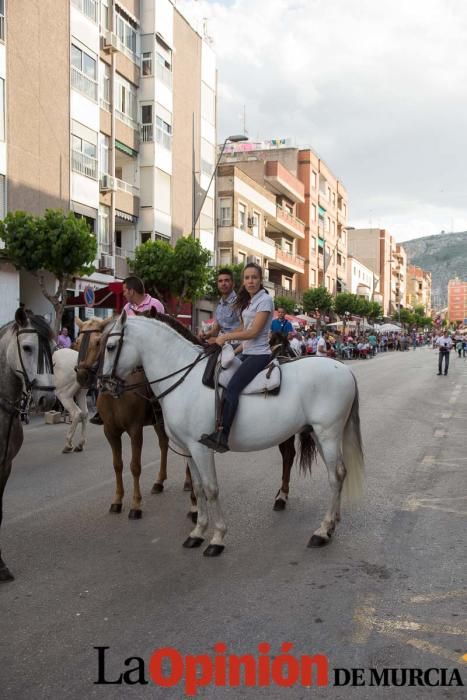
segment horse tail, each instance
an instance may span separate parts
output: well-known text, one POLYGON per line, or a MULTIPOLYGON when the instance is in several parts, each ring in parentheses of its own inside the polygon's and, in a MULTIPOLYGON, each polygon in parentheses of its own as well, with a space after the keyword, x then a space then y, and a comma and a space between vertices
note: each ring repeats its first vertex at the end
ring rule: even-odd
POLYGON ((299 433, 300 443, 300 451, 299 464, 300 472, 306 474, 308 471, 311 475, 312 464, 316 459, 317 449, 315 441, 314 441, 311 427, 307 427, 299 433))
POLYGON ((361 434, 359 411, 359 393, 356 379, 354 376, 355 386, 355 394, 350 414, 348 418, 344 429, 343 444, 343 461, 347 472, 343 487, 344 495, 349 502, 357 502, 361 499, 363 492, 364 464, 364 457, 361 434))

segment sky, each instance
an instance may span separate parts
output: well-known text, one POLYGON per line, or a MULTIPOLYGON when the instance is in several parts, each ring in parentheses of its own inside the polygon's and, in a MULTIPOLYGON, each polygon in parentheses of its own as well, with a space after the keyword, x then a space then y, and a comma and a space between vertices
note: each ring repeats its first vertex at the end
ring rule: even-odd
POLYGON ((311 146, 343 183, 349 194, 349 226, 386 228, 399 241, 446 231, 467 231, 467 0, 177 0, 176 6, 195 22, 205 18, 217 57, 218 73, 219 143, 228 135, 243 132, 243 114, 245 106, 247 131, 251 140, 290 138, 295 146, 311 146))

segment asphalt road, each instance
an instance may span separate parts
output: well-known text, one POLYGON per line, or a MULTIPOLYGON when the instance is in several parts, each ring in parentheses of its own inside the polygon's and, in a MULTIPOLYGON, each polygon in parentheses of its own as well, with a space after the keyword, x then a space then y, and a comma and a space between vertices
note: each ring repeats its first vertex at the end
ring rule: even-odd
MULTIPOLYGON (((5 496, 1 551, 17 580, 0 586, 0 698, 18 700, 68 698, 184 698, 183 683, 165 690, 155 685, 98 685, 97 646, 107 646, 105 680, 114 680, 138 662, 123 663, 129 657, 141 657, 147 665, 154 650, 172 646, 183 655, 213 654, 214 643, 225 642, 228 654, 258 656, 257 644, 268 642, 271 658, 279 655, 282 642, 293 642, 292 656, 323 654, 329 658, 330 686, 321 688, 277 687, 199 688, 197 698, 374 698, 465 697, 462 687, 334 687, 334 668, 360 668, 369 684, 369 668, 441 668, 456 669, 467 685, 466 602, 466 480, 467 362, 452 355, 449 376, 436 377, 437 352, 422 348, 414 352, 384 354, 372 360, 351 363, 359 381, 367 474, 365 500, 358 508, 345 509, 331 545, 323 549, 307 550, 306 543, 322 518, 330 495, 325 470, 320 462, 309 479, 293 472, 288 509, 282 513, 272 512, 273 498, 280 484, 280 455, 277 449, 246 455, 225 454, 217 458, 222 500, 229 528, 226 550, 219 559, 206 559, 200 550, 185 550, 181 546, 189 531, 187 494, 182 493, 183 459, 171 454, 166 491, 157 497, 149 494, 159 461, 154 434, 147 428, 143 458, 143 519, 129 522, 126 509, 121 515, 108 514, 114 483, 109 449, 100 428, 90 425, 85 453, 61 455, 66 426, 47 426, 36 420, 26 428, 25 443, 15 463, 5 496)), ((128 494, 132 479, 127 467, 125 481, 128 494)))

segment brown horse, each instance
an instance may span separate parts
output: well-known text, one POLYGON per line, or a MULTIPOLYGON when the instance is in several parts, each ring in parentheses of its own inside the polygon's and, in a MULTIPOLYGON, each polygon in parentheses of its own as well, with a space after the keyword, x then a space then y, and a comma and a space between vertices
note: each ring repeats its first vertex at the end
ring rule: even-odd
MULTIPOLYGON (((123 469, 121 436, 125 431, 130 436, 132 453, 130 466, 134 481, 132 505, 129 514, 129 519, 140 519, 142 514, 141 505, 142 498, 139 483, 141 471, 141 456, 143 440, 143 427, 152 425, 157 433, 161 455, 160 469, 156 480, 151 490, 153 494, 162 493, 167 475, 167 457, 169 442, 165 432, 162 411, 148 385, 142 386, 145 378, 141 371, 137 371, 131 375, 131 383, 139 386, 133 391, 125 391, 118 399, 107 393, 100 393, 97 402, 97 407, 104 424, 104 433, 111 447, 116 480, 116 492, 110 508, 110 512, 121 513, 124 490, 122 477, 123 469)), ((94 384, 98 369, 102 346, 102 338, 107 325, 113 322, 115 318, 101 319, 95 318, 87 321, 75 320, 81 331, 75 346, 78 351, 77 381, 82 385, 89 387, 94 384)), ((280 511, 285 509, 289 491, 290 474, 296 453, 293 436, 278 446, 282 456, 282 483, 274 502, 273 510, 280 511)), ((184 491, 190 491, 192 507, 189 515, 196 521, 196 499, 193 492, 190 472, 187 466, 184 487, 184 491)), ((307 437, 302 437, 302 455, 307 447, 306 443, 307 437)), ((281 356, 285 354, 286 346, 278 352, 281 356)))

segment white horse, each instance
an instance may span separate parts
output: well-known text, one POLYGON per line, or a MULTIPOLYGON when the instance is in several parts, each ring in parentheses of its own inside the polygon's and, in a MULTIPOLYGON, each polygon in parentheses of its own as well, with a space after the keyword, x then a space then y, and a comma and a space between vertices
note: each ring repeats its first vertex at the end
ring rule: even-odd
MULTIPOLYGON (((168 437, 191 456, 189 462, 195 491, 198 501, 198 522, 183 545, 190 548, 199 546, 203 541, 208 524, 208 502, 211 507, 214 529, 213 536, 204 554, 215 557, 222 552, 227 529, 218 498, 218 486, 213 451, 199 443, 201 435, 215 430, 215 408, 214 391, 202 385, 202 375, 205 368, 204 350, 195 337, 169 316, 156 314, 155 318, 127 318, 124 312, 107 337, 102 376, 103 385, 118 394, 124 380, 135 366, 142 366, 154 393, 160 400, 168 437)), ((332 495, 330 504, 322 522, 309 541, 309 546, 321 546, 329 542, 340 515, 341 491, 345 480, 349 495, 360 495, 364 468, 358 408, 358 390, 355 377, 343 363, 327 358, 304 358, 282 366, 282 385, 278 396, 251 395, 241 396, 237 413, 229 437, 231 451, 248 452, 275 446, 295 434, 310 431, 327 468, 332 495)))
POLYGON ((56 395, 70 416, 71 423, 66 435, 65 444, 62 453, 82 452, 86 439, 86 432, 88 417, 87 398, 88 388, 84 388, 78 383, 75 369, 78 363, 78 352, 71 349, 59 349, 52 355, 56 390, 56 395), (73 447, 73 438, 79 424, 81 424, 81 438, 77 444, 73 447))

